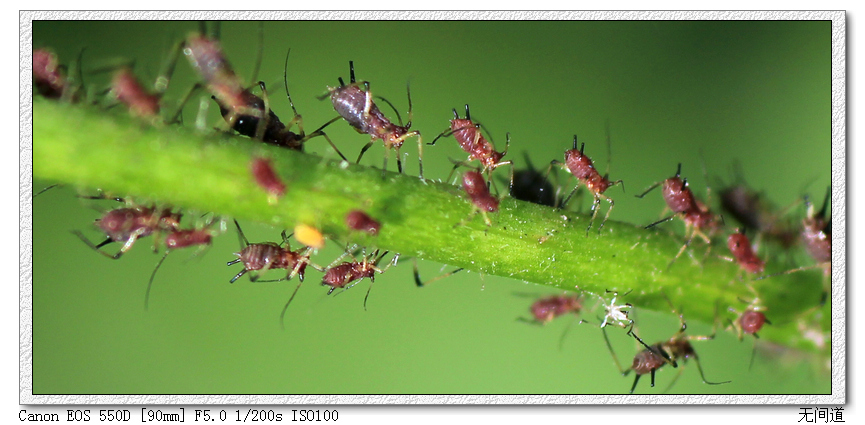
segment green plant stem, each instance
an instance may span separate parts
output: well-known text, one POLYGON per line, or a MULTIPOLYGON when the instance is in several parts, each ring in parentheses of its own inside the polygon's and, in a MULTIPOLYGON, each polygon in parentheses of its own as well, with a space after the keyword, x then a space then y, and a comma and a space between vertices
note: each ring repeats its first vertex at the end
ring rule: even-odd
MULTIPOLYGON (((471 217, 473 209, 462 188, 390 172, 328 159, 261 144, 247 138, 200 132, 180 126, 156 128, 126 116, 108 114, 104 111, 34 99, 33 160, 35 177, 132 196, 139 201, 146 200, 292 229, 297 223, 311 224, 337 243, 357 243, 481 272, 571 290, 602 294, 607 290, 631 293, 621 299, 641 308, 666 312, 672 311, 667 298, 690 319, 727 326, 734 316, 729 307, 742 311, 754 297, 736 264, 717 258, 724 248, 718 246, 703 260, 705 248, 701 242, 684 254, 668 270, 668 265, 683 244, 680 236, 608 220, 599 236, 595 227, 586 235, 589 217, 507 198, 502 200, 499 213, 491 214, 492 226, 488 227, 480 216, 471 217), (254 156, 268 157, 289 189, 276 203, 255 182, 248 166, 254 156), (362 209, 383 224, 376 238, 346 229, 345 214, 352 209, 362 209)), ((753 282, 774 326, 765 327, 760 337, 786 346, 821 351, 795 324, 799 315, 819 303, 822 286, 816 273, 799 273, 753 282)), ((828 320, 823 320, 818 332, 828 331, 828 320)))

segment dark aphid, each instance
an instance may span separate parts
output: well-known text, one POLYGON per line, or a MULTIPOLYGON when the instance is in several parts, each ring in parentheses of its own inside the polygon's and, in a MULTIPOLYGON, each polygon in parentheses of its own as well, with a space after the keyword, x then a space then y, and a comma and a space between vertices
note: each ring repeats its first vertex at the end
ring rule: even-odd
POLYGON ((797 233, 787 220, 782 218, 784 211, 775 211, 775 209, 762 192, 755 191, 745 183, 741 169, 735 166, 736 183, 719 191, 720 204, 723 211, 741 223, 745 230, 757 233, 780 244, 783 248, 787 249, 798 243, 797 233))
MULTIPOLYGON (((478 171, 467 171, 463 177, 463 187, 472 202, 473 210, 469 219, 479 212, 482 215, 488 227, 492 225, 487 213, 490 212, 497 212, 500 202, 499 198, 492 196, 482 174, 478 171)), ((457 226, 464 224, 465 220, 457 224, 457 226)))
POLYGON ((287 76, 288 54, 286 58, 286 68, 284 72, 284 80, 287 96, 295 116, 286 126, 270 108, 266 88, 264 82, 257 82, 263 96, 257 96, 244 86, 225 57, 217 40, 195 33, 186 38, 183 51, 194 68, 198 71, 219 107, 221 114, 230 127, 240 134, 282 147, 302 151, 304 142, 315 136, 324 136, 332 146, 337 149, 322 130, 327 124, 308 135, 304 134, 301 116, 297 113, 288 91, 287 76), (297 123, 299 134, 288 130, 297 123))
POLYGON ((572 174, 579 182, 565 199, 562 204, 563 208, 580 186, 580 184, 584 185, 594 198, 592 206, 592 216, 589 225, 586 230, 587 235, 593 224, 598 212, 600 203, 602 199, 608 202, 610 206, 606 215, 598 229, 599 235, 614 206, 614 201, 610 198, 603 194, 609 187, 620 184, 624 187, 622 180, 613 181, 609 180, 607 175, 601 176, 595 168, 591 159, 584 155, 584 143, 577 150, 577 136, 574 135, 572 149, 565 152, 565 162, 562 163, 556 160, 551 161, 551 165, 560 165, 572 174))
POLYGON ((657 182, 636 197, 641 198, 655 188, 662 185, 662 195, 668 208, 673 211, 672 215, 644 227, 647 229, 679 217, 685 222, 685 232, 686 242, 669 264, 668 268, 672 265, 691 243, 694 237, 698 236, 708 244, 712 241, 707 233, 712 234, 719 226, 720 219, 710 211, 707 205, 696 199, 688 186, 687 179, 680 179, 681 167, 680 163, 674 176, 663 181, 657 182))
POLYGON ((516 199, 542 205, 553 207, 560 205, 560 201, 557 191, 552 184, 543 173, 534 168, 530 160, 528 153, 524 152, 524 155, 528 168, 521 170, 515 170, 513 184, 510 191, 510 196, 516 199))
POLYGON ((79 231, 73 231, 77 236, 89 246, 101 254, 113 259, 118 259, 133 246, 138 239, 149 235, 155 232, 173 232, 178 230, 181 214, 174 212, 169 208, 143 207, 124 207, 108 211, 99 219, 95 223, 106 236, 104 241, 96 245, 91 242, 79 231), (113 241, 124 244, 119 251, 113 255, 99 249, 113 241))
POLYGON ((254 157, 250 164, 250 170, 257 184, 268 193, 271 203, 275 203, 277 199, 285 194, 286 188, 285 184, 275 172, 269 159, 260 157, 254 157))
POLYGON ((69 89, 68 81, 59 63, 56 55, 48 49, 33 49, 33 75, 34 87, 39 94, 47 98, 58 99, 62 97, 63 93, 69 89))
MULTIPOLYGON (((711 382, 706 380, 696 352, 690 342, 694 340, 709 340, 714 338, 714 334, 707 336, 701 336, 685 335, 686 325, 684 319, 679 315, 681 327, 678 332, 668 340, 657 343, 649 346, 633 332, 629 331, 631 335, 646 348, 635 355, 631 367, 622 371, 617 359, 609 343, 604 329, 604 336, 617 365, 624 376, 633 371, 636 375, 630 391, 632 395, 642 375, 651 374, 651 386, 654 387, 655 371, 668 364, 677 368, 680 361, 683 365, 689 359, 693 358, 700 373, 702 381, 707 384, 714 385, 729 383, 731 381, 717 382, 711 382)), ((681 374, 682 368, 670 384, 665 391, 669 390, 681 374)))
POLYGON ((748 237, 742 231, 729 235, 727 241, 728 248, 733 255, 736 261, 742 269, 750 273, 763 273, 766 264, 756 255, 748 237))
POLYGON ((374 236, 378 234, 381 227, 381 223, 372 218, 364 212, 360 210, 352 210, 347 214, 345 219, 347 227, 350 229, 367 233, 374 236))
POLYGON ((340 76, 340 87, 328 87, 328 94, 320 97, 320 100, 330 96, 334 109, 344 119, 359 133, 368 135, 372 138, 361 150, 357 160, 358 163, 364 154, 373 144, 377 140, 382 140, 385 146, 385 155, 382 170, 386 171, 388 158, 391 149, 396 152, 398 171, 403 172, 400 154, 400 148, 408 137, 417 137, 418 143, 419 177, 423 180, 422 153, 422 140, 420 131, 409 131, 412 123, 412 106, 409 86, 407 86, 409 109, 408 121, 404 126, 398 115, 399 126, 388 120, 373 101, 373 96, 366 81, 356 82, 353 66, 353 61, 350 61, 350 82, 347 86, 340 76))
MULTIPOLYGON (((513 161, 502 161, 508 150, 510 139, 508 133, 506 146, 503 152, 496 151, 492 143, 486 140, 480 130, 481 124, 473 122, 471 118, 468 104, 465 104, 466 118, 460 118, 455 108, 453 110, 454 119, 450 120, 450 128, 439 134, 429 145, 434 145, 439 138, 453 135, 459 145, 469 156, 466 162, 455 163, 454 169, 473 160, 478 160, 481 164, 481 172, 486 174, 491 181, 491 174, 494 169, 506 165, 510 165, 509 193, 514 184, 513 161)), ((447 180, 450 181, 450 175, 447 180)))
MULTIPOLYGON (((389 251, 385 251, 379 255, 379 250, 375 250, 369 257, 364 254, 362 260, 353 259, 353 261, 333 265, 347 255, 351 255, 348 252, 339 257, 336 261, 326 268, 322 281, 322 286, 331 286, 328 295, 338 288, 349 289, 365 278, 369 278, 372 283, 376 273, 383 273, 392 266, 396 264, 400 254, 395 254, 392 260, 384 269, 377 266, 389 251)), ((366 309, 367 300, 372 286, 371 284, 364 299, 364 309, 366 309)))

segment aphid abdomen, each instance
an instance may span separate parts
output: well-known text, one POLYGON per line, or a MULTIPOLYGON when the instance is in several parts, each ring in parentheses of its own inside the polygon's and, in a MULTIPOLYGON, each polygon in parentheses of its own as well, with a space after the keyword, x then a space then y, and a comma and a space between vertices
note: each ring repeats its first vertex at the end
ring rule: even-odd
POLYGON ((246 270, 252 271, 265 269, 265 267, 276 268, 282 261, 281 259, 283 250, 278 244, 270 242, 262 243, 251 244, 244 248, 238 255, 246 270))
POLYGON ((684 181, 677 177, 673 177, 665 180, 662 189, 662 195, 668 207, 675 213, 680 213, 688 211, 696 207, 696 201, 690 189, 685 185, 684 181))
MULTIPOLYGON (((368 93, 358 87, 353 85, 336 88, 331 95, 332 104, 337 113, 343 118, 360 133, 370 134, 371 127, 369 120, 365 118, 364 114, 368 93)), ((373 108, 377 109, 373 103, 370 109, 371 114, 373 108)))
POLYGON ((641 375, 649 373, 661 367, 666 363, 664 358, 653 350, 663 350, 661 344, 656 344, 652 350, 644 350, 636 354, 633 360, 631 368, 637 375, 641 375))
POLYGON ((344 287, 349 283, 356 279, 355 276, 355 263, 342 263, 342 264, 329 268, 325 273, 322 280, 322 284, 336 288, 340 288, 344 287))
POLYGON ((197 245, 211 245, 212 236, 210 232, 203 230, 189 229, 187 230, 181 230, 170 233, 165 239, 165 244, 168 249, 173 249, 187 247, 197 245))
POLYGON ((133 208, 120 208, 109 211, 100 219, 96 222, 98 227, 110 238, 116 242, 127 242, 134 234, 138 237, 143 237, 151 234, 153 230, 152 226, 148 226, 145 220, 141 220, 141 215, 145 212, 148 216, 152 213, 133 208))
POLYGON ((751 310, 744 312, 739 321, 742 331, 747 334, 753 334, 759 331, 763 326, 766 321, 765 315, 761 312, 751 310))

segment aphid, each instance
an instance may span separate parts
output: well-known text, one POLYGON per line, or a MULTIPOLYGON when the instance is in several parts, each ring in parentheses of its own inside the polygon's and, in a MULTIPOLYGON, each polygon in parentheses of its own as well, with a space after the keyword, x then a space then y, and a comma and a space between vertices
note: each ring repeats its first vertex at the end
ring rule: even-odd
POLYGON ((559 205, 561 200, 558 195, 558 192, 544 174, 535 169, 531 162, 528 153, 524 151, 524 156, 528 169, 514 171, 514 178, 512 187, 510 189, 510 196, 516 199, 546 206, 555 207, 559 205))
POLYGON ((551 166, 558 165, 568 170, 579 182, 565 199, 562 204, 564 207, 580 186, 581 182, 594 197, 594 201, 592 205, 592 216, 589 225, 586 230, 587 237, 597 215, 599 205, 602 199, 608 202, 610 206, 606 215, 598 229, 599 235, 614 206, 614 201, 610 198, 603 194, 609 187, 620 184, 624 187, 622 180, 613 181, 609 180, 607 175, 601 176, 595 168, 591 159, 584 155, 584 143, 582 143, 579 150, 577 150, 577 136, 574 134, 573 143, 573 149, 565 151, 565 160, 564 164, 554 159, 551 163, 551 166))
POLYGON ((107 237, 104 241, 96 245, 91 242, 79 231, 72 231, 89 246, 101 254, 113 259, 118 259, 133 246, 136 240, 156 232, 173 232, 178 230, 181 214, 177 212, 172 212, 170 208, 142 207, 124 207, 108 211, 94 223, 100 228, 107 237), (118 252, 113 255, 101 250, 100 248, 112 242, 118 242, 124 244, 118 252))
POLYGON ((758 192, 752 189, 743 181, 741 166, 735 166, 736 183, 719 191, 719 196, 722 210, 741 223, 745 230, 753 231, 775 241, 787 250, 798 242, 798 237, 796 232, 787 221, 782 219, 783 211, 775 212, 773 207, 762 192, 758 192))
POLYGON ((718 227, 719 222, 706 205, 696 199, 688 186, 687 179, 680 179, 681 167, 679 162, 676 174, 672 177, 654 184, 635 197, 642 198, 653 189, 662 185, 662 195, 668 208, 673 211, 672 215, 644 227, 648 229, 680 216, 685 223, 685 233, 686 241, 668 265, 668 269, 687 248, 695 236, 699 236, 709 245, 711 241, 706 232, 712 234, 718 227))
MULTIPOLYGON (((469 219, 473 217, 476 213, 480 213, 488 227, 492 224, 486 212, 497 212, 500 202, 499 198, 492 196, 485 180, 479 171, 467 171, 463 177, 463 188, 468 195, 472 203, 473 211, 469 219)), ((466 220, 465 219, 454 227, 464 224, 466 220)))
POLYGON ((379 231, 381 227, 381 223, 372 218, 364 212, 360 210, 352 210, 345 217, 346 226, 350 229, 367 233, 374 236, 378 235, 379 231))
POLYGON ((47 98, 58 99, 62 97, 63 93, 69 90, 68 80, 64 74, 55 54, 49 50, 45 49, 33 49, 33 71, 34 87, 39 94, 47 98))
POLYGON ((260 157, 254 157, 250 164, 250 170, 257 184, 267 192, 269 196, 270 203, 275 203, 279 197, 285 194, 286 186, 276 173, 269 159, 260 157))
MULTIPOLYGON (((369 258, 364 254, 361 261, 354 259, 350 262, 344 262, 335 266, 334 264, 349 254, 348 252, 339 257, 336 261, 326 268, 322 281, 322 286, 331 286, 328 295, 338 288, 349 289, 365 278, 369 278, 371 282, 374 282, 375 273, 383 273, 392 266, 396 264, 400 254, 396 254, 388 265, 381 269, 377 266, 389 251, 385 251, 379 255, 379 250, 375 250, 369 258)), ((371 283, 364 299, 364 309, 366 310, 367 300, 373 283, 371 283)))
POLYGON ((152 94, 146 90, 134 75, 129 67, 123 67, 113 75, 111 86, 113 95, 120 102, 129 107, 130 113, 136 116, 144 118, 152 118, 158 116, 160 109, 160 94, 152 94))
MULTIPOLYGON (((677 368, 679 360, 684 364, 688 359, 693 358, 700 373, 703 382, 710 385, 717 385, 731 382, 732 381, 712 382, 706 380, 696 352, 689 341, 698 340, 709 340, 714 338, 714 334, 707 336, 684 335, 687 327, 682 315, 679 315, 680 325, 679 331, 667 341, 663 341, 649 346, 633 332, 628 333, 646 348, 636 354, 630 368, 622 370, 606 335, 606 330, 602 329, 607 344, 621 373, 625 376, 632 371, 635 373, 635 378, 629 394, 633 394, 637 384, 642 375, 651 374, 651 386, 654 387, 655 371, 668 364, 677 368)), ((683 368, 679 372, 664 392, 668 391, 680 376, 683 368)))
MULTIPOLYGON (((236 219, 235 224, 238 231, 242 249, 235 254, 238 258, 227 263, 228 267, 239 262, 244 265, 244 269, 234 276, 229 283, 233 283, 247 272, 254 271, 261 273, 271 269, 284 269, 288 271, 287 277, 274 280, 262 281, 263 282, 277 282, 291 279, 297 275, 299 282, 282 311, 280 317, 280 325, 284 330, 284 317, 291 302, 297 293, 303 281, 306 267, 319 268, 310 262, 308 246, 292 252, 285 230, 281 234, 283 241, 279 244, 268 242, 250 244, 244 235, 236 219)), ((250 274, 250 281, 257 282, 259 274, 250 274)))
MULTIPOLYGON (((472 122, 468 104, 465 104, 466 118, 460 118, 455 108, 453 109, 454 119, 450 121, 450 128, 437 136, 429 145, 434 145, 439 138, 453 135, 460 147, 470 155, 466 162, 477 159, 481 164, 482 170, 491 180, 491 174, 494 169, 504 165, 510 165, 509 193, 514 184, 513 161, 502 161, 508 150, 510 139, 508 134, 505 150, 501 152, 496 151, 492 143, 486 140, 480 130, 481 124, 472 122)), ((454 170, 465 163, 461 162, 454 165, 454 170)), ((447 180, 450 181, 450 175, 447 180)))
POLYGON ((759 305, 759 301, 755 299, 744 312, 739 312, 731 307, 727 310, 736 313, 737 317, 735 321, 729 321, 731 326, 736 330, 739 339, 741 342, 746 334, 753 335, 754 339, 754 344, 751 359, 749 365, 749 371, 753 365, 757 347, 756 342, 759 337, 757 332, 761 330, 764 324, 771 324, 763 312, 765 308, 759 305))
POLYGON ((762 273, 765 267, 765 263, 756 255, 748 237, 744 233, 742 228, 740 231, 729 235, 727 241, 728 248, 733 255, 736 261, 742 269, 750 273, 762 273))
MULTIPOLYGON (((831 188, 827 188, 827 193, 820 211, 815 213, 814 206, 806 197, 805 201, 807 208, 807 212, 806 216, 802 221, 802 228, 800 234, 802 242, 809 254, 816 262, 816 264, 797 268, 778 273, 762 276, 754 280, 759 280, 782 275, 818 268, 823 269, 824 279, 828 278, 831 273, 831 219, 826 220, 827 210, 830 202, 831 188)), ((824 290, 822 306, 828 293, 824 290)))
POLYGON ((198 246, 203 248, 211 245, 212 237, 212 231, 208 229, 209 225, 201 229, 181 229, 169 232, 165 238, 166 251, 155 267, 149 280, 145 296, 145 311, 149 306, 149 301, 150 291, 157 272, 160 267, 171 251, 176 249, 194 246, 198 246))
POLYGON ((285 60, 284 82, 288 99, 295 116, 287 125, 281 122, 277 115, 270 108, 266 88, 263 82, 257 83, 262 91, 262 97, 257 96, 244 86, 223 54, 218 41, 200 34, 191 34, 185 42, 184 53, 194 68, 198 71, 219 107, 222 116, 229 126, 240 134, 271 144, 299 151, 303 151, 303 143, 313 137, 324 136, 337 152, 342 155, 329 138, 322 130, 328 123, 308 135, 304 134, 301 117, 296 111, 288 89, 287 76, 288 53, 285 60), (299 135, 289 130, 295 123, 298 127, 299 135))
POLYGON ((370 135, 371 139, 361 150, 357 160, 358 164, 363 155, 373 144, 377 140, 381 139, 385 146, 385 155, 382 169, 383 175, 386 171, 390 149, 396 152, 398 171, 403 172, 399 150, 407 137, 417 137, 418 145, 419 177, 423 181, 422 152, 423 145, 420 131, 409 131, 412 123, 412 106, 409 86, 407 85, 409 112, 408 121, 404 126, 397 112, 399 125, 394 124, 388 120, 373 101, 368 82, 356 82, 353 64, 350 60, 350 84, 346 85, 340 76, 339 79, 340 87, 328 87, 328 94, 320 97, 320 101, 329 96, 334 108, 338 114, 350 124, 358 133, 370 135), (360 87, 361 83, 365 90, 360 87))
POLYGON ((548 297, 542 298, 531 304, 530 311, 536 324, 545 325, 554 319, 569 313, 579 314, 582 309, 582 298, 579 296, 556 295, 548 297))
MULTIPOLYGON (((231 284, 248 272, 255 271, 261 273, 273 269, 283 269, 288 270, 288 276, 279 280, 289 280, 297 275, 302 283, 305 269, 309 263, 309 248, 305 247, 295 251, 291 251, 287 236, 283 230, 282 234, 284 247, 280 244, 268 242, 250 244, 241 231, 239 224, 235 221, 242 248, 240 252, 234 253, 238 258, 227 263, 228 266, 239 263, 243 264, 244 268, 231 279, 231 284)), ((250 280, 254 282, 258 280, 258 274, 251 274, 250 280)))

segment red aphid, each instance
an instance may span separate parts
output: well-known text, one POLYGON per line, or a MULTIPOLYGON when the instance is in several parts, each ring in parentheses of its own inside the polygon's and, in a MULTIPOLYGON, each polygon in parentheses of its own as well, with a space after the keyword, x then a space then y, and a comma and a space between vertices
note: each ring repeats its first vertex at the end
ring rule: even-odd
POLYGON ((52 52, 46 49, 35 49, 33 52, 33 72, 34 86, 39 94, 45 97, 55 99, 60 98, 65 90, 67 90, 67 80, 61 71, 56 55, 52 52))
POLYGON ((760 331, 764 324, 768 322, 764 313, 752 310, 744 312, 738 320, 740 328, 744 334, 751 334, 756 336, 756 332, 760 331))
MULTIPOLYGON (((608 202, 610 206, 607 213, 598 230, 600 232, 608 218, 614 206, 614 201, 610 198, 603 194, 609 187, 620 184, 624 184, 622 180, 614 181, 609 180, 606 175, 601 176, 594 166, 592 161, 588 156, 584 155, 584 142, 578 151, 577 148, 577 136, 574 134, 573 143, 573 149, 565 151, 565 158, 564 167, 586 187, 589 192, 593 194, 594 200, 592 206, 592 216, 589 225, 586 230, 587 235, 592 226, 597 215, 599 204, 602 199, 608 202)), ((569 200, 579 187, 579 182, 564 201, 563 206, 569 200)), ((558 163, 558 161, 553 161, 552 164, 558 163)))
MULTIPOLYGON (((480 124, 473 122, 470 116, 469 104, 465 104, 466 118, 459 118, 458 114, 455 108, 453 109, 454 119, 450 121, 450 128, 437 136, 429 145, 434 145, 437 140, 443 136, 453 135, 459 145, 469 156, 468 161, 477 160, 481 163, 482 167, 481 171, 491 178, 491 174, 494 169, 500 166, 507 165, 511 165, 509 189, 513 187, 514 176, 513 165, 513 161, 501 161, 507 152, 509 144, 509 138, 504 151, 500 152, 496 151, 492 143, 486 140, 480 130, 480 124)), ((455 168, 462 164, 456 164, 455 168)))
MULTIPOLYGON (((373 282, 376 273, 383 273, 397 262, 400 254, 396 254, 388 265, 382 269, 377 267, 380 262, 389 251, 385 251, 378 256, 379 250, 375 250, 369 258, 365 254, 361 261, 342 262, 341 264, 329 266, 325 271, 322 281, 322 286, 330 286, 329 295, 337 288, 342 288, 349 289, 365 278, 369 278, 373 282)), ((367 300, 372 287, 372 283, 364 299, 364 308, 366 309, 367 300)))
POLYGON ((353 230, 362 231, 374 236, 378 234, 381 227, 381 223, 375 220, 361 210, 352 210, 347 214, 345 219, 347 227, 353 230))
POLYGON ((257 184, 261 187, 273 197, 278 198, 284 195, 286 190, 286 186, 275 172, 269 159, 260 157, 254 157, 250 164, 250 168, 253 176, 257 184))
POLYGON ((127 67, 124 67, 115 73, 111 84, 114 95, 120 102, 128 106, 132 114, 136 116, 150 118, 158 115, 160 108, 159 104, 160 96, 148 92, 135 77, 131 70, 127 67))
POLYGON ((752 247, 748 237, 742 233, 734 233, 728 236, 727 244, 730 251, 741 268, 750 273, 763 273, 766 264, 757 256, 752 247))
POLYGON ((688 186, 687 179, 680 179, 681 167, 680 163, 674 176, 654 184, 641 194, 636 196, 640 199, 656 187, 663 185, 662 194, 667 206, 674 214, 644 227, 647 229, 680 216, 685 223, 685 232, 686 242, 667 267, 671 266, 690 244, 694 237, 698 236, 708 244, 712 241, 706 233, 711 234, 718 229, 719 221, 716 216, 710 211, 707 205, 697 200, 688 186))
POLYGON ((569 313, 579 313, 582 308, 582 299, 578 296, 573 296, 557 295, 540 299, 536 301, 531 305, 530 310, 536 322, 543 324, 547 323, 558 317, 562 316, 569 313))

